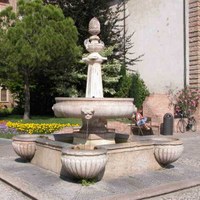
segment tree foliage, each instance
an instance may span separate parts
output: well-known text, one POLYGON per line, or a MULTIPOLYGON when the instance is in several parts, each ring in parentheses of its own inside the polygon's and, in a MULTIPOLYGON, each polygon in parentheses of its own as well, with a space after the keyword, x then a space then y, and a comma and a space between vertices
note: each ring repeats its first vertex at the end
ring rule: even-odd
POLYGON ((134 98, 134 104, 135 104, 137 108, 141 108, 146 97, 150 94, 148 89, 143 80, 138 73, 134 73, 136 74, 132 74, 132 81, 129 93, 129 96, 134 98))
MULTIPOLYGON (((105 56, 109 59, 102 65, 104 92, 104 96, 116 96, 119 88, 115 86, 119 86, 118 82, 121 76, 120 71, 123 66, 125 67, 134 65, 140 58, 141 56, 135 57, 130 50, 134 46, 131 42, 131 38, 133 34, 128 35, 125 29, 124 24, 124 20, 128 17, 125 12, 126 8, 125 7, 127 0, 123 1, 119 0, 120 1, 94 0, 83 0, 79 1, 69 0, 46 0, 47 3, 52 3, 60 6, 66 16, 69 16, 73 18, 77 27, 79 34, 79 45, 83 45, 85 39, 89 37, 88 28, 89 21, 94 17, 97 17, 100 22, 101 26, 101 32, 99 36, 106 46, 106 50, 101 54, 105 56)), ((86 82, 86 78, 83 74, 87 72, 87 67, 81 64, 81 73, 79 73, 78 78, 80 83, 86 82)), ((86 90, 81 85, 85 86, 86 84, 81 84, 79 88, 81 92, 86 90)))
POLYGON ((123 66, 121 69, 120 74, 121 76, 118 83, 117 87, 119 88, 116 94, 116 96, 125 98, 128 97, 129 97, 129 93, 131 86, 132 78, 132 74, 128 73, 127 72, 125 67, 123 66))
POLYGON ((7 84, 13 92, 17 92, 19 88, 15 84, 19 84, 24 91, 24 118, 29 118, 30 112, 30 95, 32 89, 36 88, 37 84, 36 77, 43 80, 48 77, 48 81, 54 82, 46 87, 51 86, 55 89, 55 85, 59 85, 66 80, 66 77, 70 79, 72 74, 75 70, 74 66, 79 55, 80 50, 76 43, 78 40, 77 30, 72 19, 70 18, 65 18, 61 9, 52 5, 44 5, 42 1, 38 0, 25 2, 24 0, 20 0, 18 3, 18 10, 16 14, 12 12, 11 8, 8 8, 0 13, 0 32, 1 36, 0 43, 0 64, 3 76, 1 77, 3 81, 7 83, 7 84))

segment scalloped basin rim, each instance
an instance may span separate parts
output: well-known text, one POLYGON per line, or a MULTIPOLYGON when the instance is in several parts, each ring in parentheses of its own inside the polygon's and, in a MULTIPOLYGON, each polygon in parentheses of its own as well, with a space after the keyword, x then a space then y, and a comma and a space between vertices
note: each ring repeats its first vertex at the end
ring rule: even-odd
POLYGON ((52 108, 56 117, 69 117, 80 118, 84 117, 82 110, 94 111, 93 114, 94 117, 117 118, 123 117, 125 118, 129 118, 132 116, 133 112, 136 112, 136 108, 134 104, 134 99, 132 98, 73 98, 61 97, 57 97, 56 99, 56 103, 54 104, 52 108))
POLYGON ((179 139, 172 136, 167 136, 161 135, 163 136, 159 135, 161 136, 152 135, 154 136, 145 136, 145 138, 140 138, 141 141, 151 141, 155 146, 160 145, 183 145, 183 142, 179 139))
POLYGON ((62 154, 65 155, 70 155, 75 156, 73 155, 82 156, 95 156, 105 154, 107 153, 107 150, 102 148, 96 148, 92 150, 88 150, 87 148, 87 150, 79 149, 74 149, 74 147, 71 147, 67 148, 63 148, 62 150, 62 154))
POLYGON ((96 98, 92 98, 80 97, 81 98, 75 97, 76 98, 70 97, 55 97, 56 102, 59 101, 59 102, 62 101, 67 101, 65 100, 70 101, 132 101, 133 103, 134 99, 135 98, 98 98, 94 97, 96 98))
POLYGON ((23 135, 18 135, 13 137, 12 140, 15 141, 36 141, 37 138, 41 136, 42 135, 36 134, 32 135, 28 134, 21 134, 23 135))
POLYGON ((183 143, 180 139, 166 136, 167 137, 161 137, 163 138, 157 137, 152 138, 154 137, 151 138, 151 139, 154 143, 155 147, 157 145, 182 145, 183 143))

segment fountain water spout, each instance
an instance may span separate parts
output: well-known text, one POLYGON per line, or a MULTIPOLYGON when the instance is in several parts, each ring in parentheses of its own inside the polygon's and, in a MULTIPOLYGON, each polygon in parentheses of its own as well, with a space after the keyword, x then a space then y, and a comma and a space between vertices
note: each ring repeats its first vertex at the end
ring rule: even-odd
POLYGON ((89 108, 85 107, 86 108, 82 108, 81 112, 83 116, 86 120, 90 120, 93 116, 95 111, 94 110, 93 108, 89 108))

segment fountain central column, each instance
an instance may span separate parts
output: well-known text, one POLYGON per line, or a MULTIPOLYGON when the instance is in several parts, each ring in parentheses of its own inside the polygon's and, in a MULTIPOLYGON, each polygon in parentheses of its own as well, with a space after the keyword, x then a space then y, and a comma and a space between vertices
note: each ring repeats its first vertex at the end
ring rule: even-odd
POLYGON ((89 26, 89 32, 92 36, 88 39, 85 40, 84 44, 86 48, 86 50, 91 53, 86 57, 82 60, 88 64, 87 80, 86 91, 86 97, 89 98, 102 98, 103 96, 103 86, 102 82, 101 63, 108 58, 102 57, 102 56, 98 53, 104 49, 104 44, 97 35, 100 33, 100 25, 99 21, 95 18, 94 18, 90 21, 89 26))
MULTIPOLYGON (((81 60, 88 64, 87 80, 86 91, 86 98, 103 98, 103 86, 102 82, 101 63, 108 59, 102 56, 98 53, 104 49, 104 44, 97 35, 100 33, 100 24, 97 18, 93 18, 89 23, 89 32, 92 36, 85 40, 84 43, 86 49, 90 54, 86 57, 81 60)), ((80 132, 83 133, 74 139, 74 143, 92 143, 99 144, 103 143, 107 144, 114 143, 114 133, 108 133, 106 126, 107 122, 106 118, 102 117, 95 117, 95 109, 86 107, 81 109, 82 115, 82 121, 83 123, 80 132), (84 134, 88 136, 85 142, 83 139, 84 134)))

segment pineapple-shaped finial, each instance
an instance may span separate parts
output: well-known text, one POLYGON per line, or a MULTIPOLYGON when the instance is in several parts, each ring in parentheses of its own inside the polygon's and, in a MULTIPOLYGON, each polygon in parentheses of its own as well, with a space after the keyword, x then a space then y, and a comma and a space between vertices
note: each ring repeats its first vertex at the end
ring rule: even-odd
POLYGON ((94 17, 90 20, 89 25, 89 33, 92 35, 98 35, 100 32, 100 24, 99 20, 95 17, 94 17))

